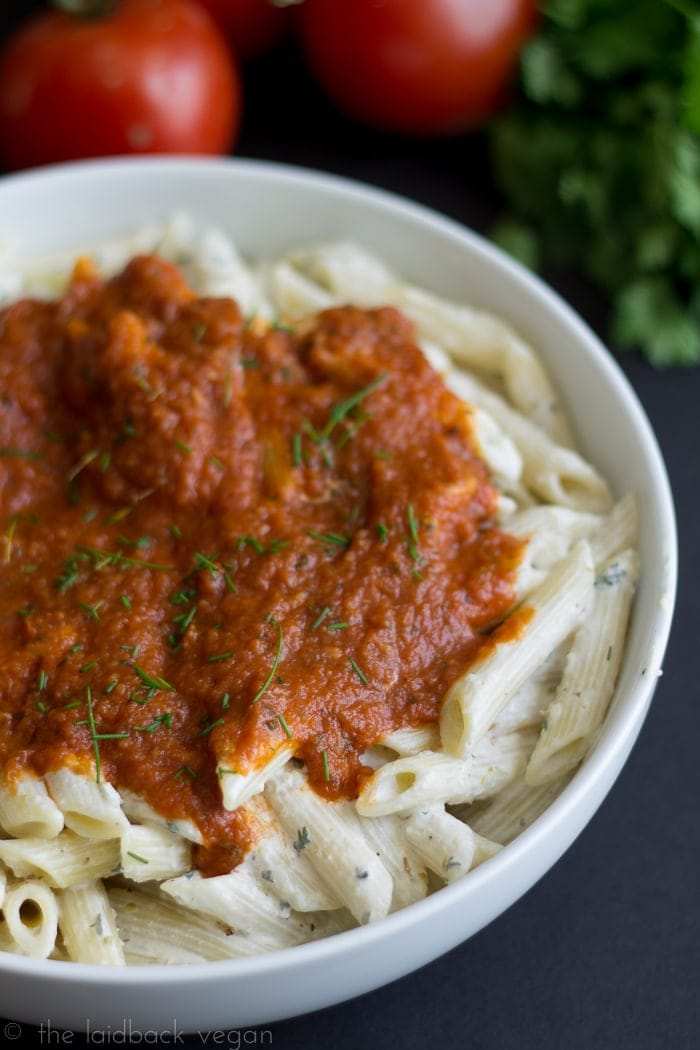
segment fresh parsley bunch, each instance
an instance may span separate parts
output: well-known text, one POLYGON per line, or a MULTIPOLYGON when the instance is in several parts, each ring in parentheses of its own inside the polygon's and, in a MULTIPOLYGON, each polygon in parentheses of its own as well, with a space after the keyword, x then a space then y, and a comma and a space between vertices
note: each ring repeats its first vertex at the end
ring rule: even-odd
POLYGON ((621 346, 639 348, 656 367, 700 363, 700 0, 551 0, 543 4, 540 32, 523 48, 518 101, 491 129, 495 172, 509 209, 495 233, 496 240, 527 263, 575 266, 607 291, 612 303, 612 338, 621 346))

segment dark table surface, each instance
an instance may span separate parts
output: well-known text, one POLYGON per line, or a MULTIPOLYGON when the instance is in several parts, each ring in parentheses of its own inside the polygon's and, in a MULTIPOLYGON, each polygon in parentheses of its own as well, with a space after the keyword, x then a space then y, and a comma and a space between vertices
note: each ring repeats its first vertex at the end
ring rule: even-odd
MULTIPOLYGON (((622 774, 592 822, 556 866, 513 907, 471 940, 412 975, 353 1001, 310 1015, 241 1032, 220 1033, 218 1046, 268 1045, 280 1050, 332 1047, 336 1050, 418 1050, 430 1046, 479 1050, 679 1050, 700 1047, 700 701, 696 670, 699 602, 700 464, 693 429, 700 402, 700 370, 659 373, 635 356, 618 355, 618 360, 649 415, 666 460, 676 501, 681 547, 679 599, 665 669, 640 738, 622 774)), ((246 72, 246 110, 238 155, 286 162, 338 173, 395 191, 444 213, 479 232, 487 231, 500 203, 490 182, 485 142, 480 134, 424 144, 368 131, 338 116, 312 85, 292 47, 272 58, 260 60, 246 72)), ((606 304, 575 273, 545 275, 597 331, 606 337, 606 304)), ((214 1043, 215 1033, 195 1033, 179 1044, 188 1050, 214 1043)), ((41 1045, 37 1031, 22 1025, 27 1044, 41 1045)), ((93 1045, 75 1033, 71 1046, 93 1045)))

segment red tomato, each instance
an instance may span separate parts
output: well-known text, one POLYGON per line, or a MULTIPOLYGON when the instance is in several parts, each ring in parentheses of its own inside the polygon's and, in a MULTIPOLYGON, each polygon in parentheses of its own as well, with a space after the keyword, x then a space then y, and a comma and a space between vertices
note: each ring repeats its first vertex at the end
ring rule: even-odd
POLYGON ((308 62, 324 89, 337 105, 358 120, 387 130, 422 135, 434 135, 461 131, 484 120, 502 105, 520 46, 535 26, 535 0, 305 0, 298 9, 299 31, 308 62))
POLYGON ((256 57, 269 50, 282 39, 289 25, 290 9, 277 6, 270 0, 198 0, 209 12, 228 40, 235 54, 243 61, 256 57))
POLYGON ((13 169, 84 157, 137 153, 223 153, 231 147, 240 117, 240 92, 238 75, 224 42, 208 15, 189 0, 125 0, 106 15, 89 17, 57 12, 43 13, 15 33, 0 60, 0 156, 6 166, 13 169))

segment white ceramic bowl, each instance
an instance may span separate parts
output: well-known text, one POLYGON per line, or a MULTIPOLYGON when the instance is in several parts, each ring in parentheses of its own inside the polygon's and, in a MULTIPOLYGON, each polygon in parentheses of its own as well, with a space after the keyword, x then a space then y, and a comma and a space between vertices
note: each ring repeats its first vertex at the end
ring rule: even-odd
POLYGON ((194 966, 109 969, 0 955, 0 1014, 23 1021, 73 1029, 131 1024, 132 1029, 204 1030, 264 1023, 319 1008, 357 995, 414 970, 473 934, 503 911, 540 878, 580 833, 619 774, 642 724, 655 685, 670 626, 676 581, 676 543, 673 507, 664 466, 647 418, 617 365, 584 323, 547 287, 483 240, 443 217, 388 194, 336 178, 291 168, 251 162, 147 159, 90 163, 48 169, 0 181, 0 237, 17 241, 23 254, 77 248, 184 208, 202 223, 213 223, 230 232, 243 253, 251 257, 269 256, 293 245, 348 235, 374 250, 411 281, 503 315, 539 349, 561 390, 584 452, 612 482, 618 494, 632 488, 640 501, 642 576, 618 689, 599 741, 566 790, 540 818, 494 858, 457 883, 377 923, 321 941, 259 957, 194 966))

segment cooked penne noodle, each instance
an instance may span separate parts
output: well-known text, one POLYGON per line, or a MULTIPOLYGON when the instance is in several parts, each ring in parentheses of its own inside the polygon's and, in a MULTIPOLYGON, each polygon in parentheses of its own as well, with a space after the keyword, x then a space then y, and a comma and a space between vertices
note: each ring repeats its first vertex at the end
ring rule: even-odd
POLYGON ((163 828, 146 825, 129 825, 120 837, 120 858, 122 875, 134 882, 159 881, 177 876, 190 870, 192 865, 191 847, 187 840, 163 828))
POLYGON ((10 950, 23 955, 39 958, 48 958, 54 949, 58 928, 58 910, 54 893, 45 883, 37 879, 26 879, 8 886, 6 890, 3 905, 3 912, 6 933, 9 939, 10 950))
POLYGON ((632 493, 628 493, 618 501, 610 512, 604 519, 591 538, 591 546, 592 554, 596 567, 600 566, 621 551, 635 546, 638 538, 638 513, 636 499, 632 493))
POLYGON ((586 754, 602 721, 612 696, 620 666, 629 613, 638 575, 638 558, 635 551, 628 550, 613 558, 604 565, 596 577, 591 614, 579 628, 567 657, 562 679, 544 720, 542 731, 527 767, 526 780, 530 786, 537 786, 560 778, 576 767, 586 754))
POLYGON ((87 840, 67 830, 55 838, 47 840, 35 837, 29 837, 0 841, 0 859, 17 877, 39 877, 45 879, 48 885, 55 888, 65 888, 72 885, 118 873, 120 869, 120 840, 87 840))
POLYGON ((4 777, 0 781, 0 828, 8 834, 20 837, 31 837, 52 838, 58 835, 64 826, 64 818, 62 812, 49 795, 44 782, 35 776, 27 775, 11 781, 4 777))
POLYGON ((495 842, 506 845, 536 820, 550 805, 568 783, 569 777, 565 777, 558 781, 553 781, 538 787, 530 787, 523 777, 514 781, 497 795, 483 802, 478 802, 472 806, 457 807, 454 813, 467 822, 473 831, 495 842))
POLYGON ((541 587, 531 594, 527 604, 533 614, 513 640, 506 640, 496 646, 493 652, 478 662, 449 689, 443 702, 440 723, 442 745, 446 752, 457 757, 466 757, 470 749, 495 720, 503 709, 530 676, 582 620, 591 597, 593 578, 590 549, 581 541, 568 558, 555 567, 541 587))
POLYGON ((550 436, 527 417, 516 411, 503 399, 466 373, 453 371, 446 376, 446 383, 458 396, 488 412, 515 444, 523 458, 522 482, 540 499, 585 512, 604 513, 611 507, 612 499, 607 483, 590 464, 572 449, 554 442, 550 436))
POLYGON ((249 946, 244 937, 237 936, 223 925, 192 910, 179 906, 173 901, 155 897, 130 887, 113 887, 108 890, 109 902, 115 913, 123 944, 125 959, 128 964, 181 964, 220 960, 253 954, 261 950, 255 944, 249 946))
POLYGON ((406 836, 405 821, 398 816, 391 815, 384 817, 360 818, 360 824, 365 838, 391 876, 393 883, 391 911, 397 910, 425 897, 429 889, 427 872, 406 836))
MULTIPOLYGON (((129 555, 157 540, 127 528, 153 491, 141 485, 112 549, 77 545, 58 587, 86 586, 77 603, 88 628, 112 606, 132 608, 126 584, 118 602, 92 602, 88 568, 129 573, 135 565, 158 576, 172 629, 163 658, 150 638, 114 638, 115 664, 131 681, 122 699, 150 705, 151 723, 122 725, 105 699, 121 680, 62 682, 45 656, 27 655, 28 702, 43 733, 44 716, 83 706, 72 724, 89 737, 92 772, 84 776, 66 747, 65 764, 29 762, 12 778, 0 768, 0 951, 107 966, 177 964, 234 958, 287 948, 385 917, 490 860, 552 804, 598 737, 617 682, 637 576, 637 502, 630 492, 614 503, 607 482, 575 448, 566 415, 544 366, 523 336, 497 317, 413 286, 369 252, 349 242, 315 245, 251 266, 226 234, 178 215, 97 246, 90 253, 99 273, 115 278, 134 255, 156 253, 179 268, 200 302, 180 286, 187 310, 205 311, 211 297, 234 297, 246 324, 230 306, 205 316, 246 332, 209 348, 204 323, 176 335, 193 348, 196 369, 209 376, 209 352, 219 353, 225 371, 211 373, 218 428, 232 425, 239 407, 231 397, 265 383, 265 399, 279 380, 269 368, 297 347, 283 378, 312 359, 314 368, 288 396, 300 402, 291 441, 279 439, 273 412, 251 413, 250 427, 270 431, 247 465, 248 436, 230 432, 241 445, 241 471, 259 472, 270 503, 256 535, 237 536, 233 513, 233 534, 192 557, 176 521, 153 561, 129 555), (421 462, 431 502, 413 496, 413 459, 398 498, 389 503, 400 445, 395 417, 361 469, 372 477, 373 501, 346 514, 340 493, 358 482, 333 477, 348 441, 352 456, 384 416, 371 402, 395 366, 381 372, 367 345, 389 329, 386 353, 399 347, 407 405, 412 375, 422 375, 448 407, 436 420, 436 450, 458 445, 460 458, 421 462), (470 556, 470 528, 516 552, 503 601, 467 627, 483 644, 452 678, 429 678, 442 656, 421 602, 436 580, 441 538, 455 545, 446 599, 474 600, 481 583, 452 585, 470 556), (380 595, 388 598, 370 615, 358 569, 348 587, 323 570, 371 543, 382 544, 380 595), (388 707, 401 670, 442 684, 413 709, 402 694, 394 721, 368 711, 382 687, 388 707), (371 320, 346 305, 378 311, 351 360, 336 349, 334 324, 371 320), (289 492, 309 515, 299 527, 303 546, 285 566, 286 520, 276 518, 289 492), (166 662, 181 647, 199 661, 193 709, 166 662), (131 763, 153 756, 161 781, 119 776, 112 741, 131 763), (313 692, 291 661, 317 647, 324 687, 313 692), (354 751, 357 799, 343 782, 336 740, 354 751), (339 715, 329 701, 335 660, 356 687, 342 691, 339 715), (258 607, 251 628, 236 612, 259 586, 271 608, 258 607), (339 531, 317 532, 317 510, 338 503, 339 531), (392 578, 410 580, 417 605, 393 604, 392 578), (322 702, 300 715, 289 699, 298 683, 302 699, 322 702), (238 632, 212 652, 207 637, 231 626, 238 632), (245 665, 240 652, 259 643, 264 657, 245 665), (228 718, 260 686, 240 724, 228 718), (332 370, 345 371, 349 395, 331 384, 332 370), (402 310, 420 341, 410 347, 410 330, 386 305, 402 310), (373 729, 363 737, 352 719, 355 709, 373 729), (481 479, 475 509, 460 501, 481 479), (182 539, 180 583, 170 556, 182 539), (299 761, 318 740, 317 766, 299 761), (319 784, 321 755, 328 798, 319 784), (476 454, 486 464, 467 472, 476 454)), ((75 265, 74 253, 58 253, 17 268, 10 253, 0 254, 0 304, 21 294, 51 299, 64 293, 75 265)), ((199 442, 195 415, 174 439, 177 410, 164 431, 192 493, 227 485, 225 450, 199 442)), ((160 373, 153 387, 138 373, 137 400, 157 435, 156 415, 172 411, 160 373)), ((99 440, 74 468, 79 474, 95 460, 101 486, 114 462, 99 440)), ((24 537, 13 521, 3 540, 9 569, 24 537)), ((85 642, 62 638, 59 669, 85 642)), ((128 338, 142 339, 150 323, 134 312, 128 338)), ((75 661, 78 676, 97 666, 86 654, 75 661)), ((412 705, 419 694, 410 675, 401 685, 412 705)), ((188 404, 204 394, 187 379, 188 404)), ((25 450, 10 448, 7 463, 23 459, 25 450)), ((77 272, 82 280, 94 279, 85 261, 77 272)), ((451 628, 462 637, 457 605, 451 628)))
POLYGON ((123 949, 114 912, 102 883, 97 880, 72 886, 58 892, 59 924, 68 957, 73 960, 100 965, 124 966, 125 962, 123 949))
POLYGON ((123 811, 132 822, 139 824, 152 825, 196 844, 203 844, 203 838, 199 829, 190 820, 174 820, 160 816, 143 798, 123 789, 121 793, 123 811))
POLYGON ((263 790, 267 782, 275 773, 286 765, 293 754, 293 747, 289 745, 282 745, 272 755, 264 765, 247 773, 238 773, 228 765, 226 757, 222 756, 219 761, 217 770, 219 778, 223 803, 226 809, 233 810, 242 805, 255 795, 263 790))
POLYGON ((488 735, 480 740, 472 753, 463 759, 450 757, 445 754, 427 751, 395 760, 380 767, 365 782, 356 803, 357 812, 366 817, 384 816, 391 813, 407 813, 434 803, 447 802, 455 804, 494 794, 523 770, 534 746, 536 737, 532 732, 503 734, 499 737, 488 735))
POLYGON ((393 889, 391 876, 365 840, 353 805, 349 803, 326 803, 309 786, 303 773, 288 766, 274 776, 266 785, 266 797, 289 833, 296 836, 293 848, 304 852, 314 867, 358 921, 364 924, 389 913, 393 889))
POLYGON ((221 921, 231 928, 254 951, 268 951, 300 943, 310 938, 313 918, 293 912, 288 901, 280 900, 264 889, 266 883, 257 879, 245 860, 239 867, 229 874, 204 879, 196 872, 165 882, 161 885, 163 892, 184 907, 221 921))
POLYGON ((446 883, 451 883, 468 872, 473 864, 476 848, 475 837, 469 826, 446 812, 443 807, 420 808, 405 819, 406 836, 418 855, 430 869, 446 883))
POLYGON ((261 881, 260 884, 279 899, 287 901, 294 911, 309 912, 334 910, 342 906, 338 898, 320 876, 303 851, 293 849, 293 841, 263 797, 259 795, 250 800, 246 808, 252 813, 261 830, 259 836, 247 857, 249 867, 261 881))
POLYGON ((112 785, 74 772, 68 768, 46 774, 45 781, 51 796, 63 814, 66 827, 82 837, 94 839, 110 839, 119 837, 129 826, 127 818, 122 811, 120 796, 112 785))

